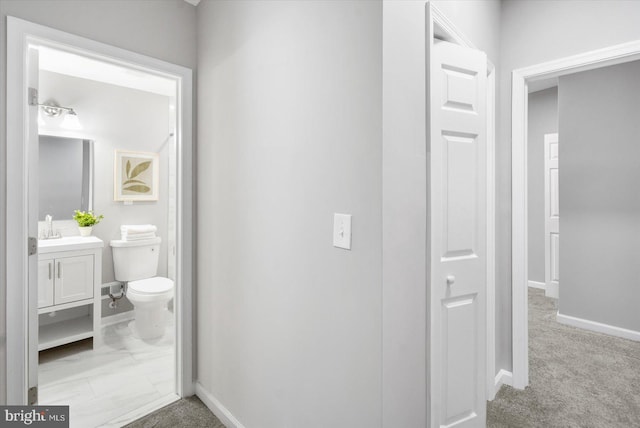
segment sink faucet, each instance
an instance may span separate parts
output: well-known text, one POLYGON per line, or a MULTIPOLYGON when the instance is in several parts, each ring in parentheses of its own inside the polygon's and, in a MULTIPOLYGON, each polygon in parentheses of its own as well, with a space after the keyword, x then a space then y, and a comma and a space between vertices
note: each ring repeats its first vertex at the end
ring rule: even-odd
POLYGON ((50 215, 46 215, 45 219, 46 225, 46 231, 45 229, 46 237, 48 238, 52 235, 53 231, 52 220, 52 216, 50 215))
POLYGON ((50 239, 61 238, 61 235, 57 233, 54 233, 53 226, 53 220, 51 215, 46 215, 45 220, 46 227, 44 231, 43 230, 43 235, 44 235, 42 239, 50 239))

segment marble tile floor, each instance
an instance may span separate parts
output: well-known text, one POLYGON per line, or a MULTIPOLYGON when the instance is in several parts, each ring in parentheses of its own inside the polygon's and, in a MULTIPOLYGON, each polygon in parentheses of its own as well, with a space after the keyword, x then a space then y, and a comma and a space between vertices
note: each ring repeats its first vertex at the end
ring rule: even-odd
POLYGON ((173 318, 167 313, 171 319, 162 338, 151 341, 144 341, 134 336, 129 326, 130 320, 103 327, 103 346, 93 351, 90 339, 40 352, 39 371, 39 405, 70 405, 70 428, 92 428, 97 427, 175 392, 174 340, 173 318))

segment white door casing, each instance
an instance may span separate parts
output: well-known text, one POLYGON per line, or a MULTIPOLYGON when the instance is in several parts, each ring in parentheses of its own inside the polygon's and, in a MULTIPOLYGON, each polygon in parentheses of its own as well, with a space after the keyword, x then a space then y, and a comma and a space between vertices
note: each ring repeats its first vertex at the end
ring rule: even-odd
POLYGON ((429 217, 429 312, 430 358, 429 415, 431 427, 471 427, 484 426, 486 415, 486 215, 486 87, 487 65, 486 55, 479 51, 435 39, 430 57, 429 102, 430 120, 429 217))
POLYGON ((12 209, 7 210, 6 229, 6 246, 12 250, 6 253, 7 279, 6 300, 7 304, 6 323, 6 378, 7 404, 27 404, 28 387, 36 386, 37 368, 38 315, 37 282, 29 280, 37 278, 37 255, 27 257, 28 236, 37 236, 37 210, 30 210, 28 206, 37 204, 37 174, 35 182, 28 172, 37 170, 37 106, 27 106, 28 87, 37 88, 37 66, 29 52, 35 46, 46 46, 96 58, 109 63, 129 66, 171 79, 176 82, 176 144, 177 214, 176 289, 174 307, 176 311, 176 393, 181 396, 191 396, 194 390, 193 373, 193 321, 192 300, 193 274, 191 267, 192 253, 193 195, 192 158, 192 71, 184 67, 9 16, 7 20, 7 80, 6 84, 7 180, 12 185, 7 187, 6 205, 12 209))
MULTIPOLYGON (((39 157, 38 112, 37 99, 27 103, 27 133, 25 137, 27 156, 27 179, 28 195, 27 199, 28 207, 27 217, 28 221, 28 233, 30 237, 38 237, 38 223, 39 175, 38 171, 39 157), (32 104, 36 101, 36 105, 32 104)), ((28 388, 37 387, 38 381, 38 262, 38 254, 28 255, 28 328, 29 332, 28 351, 28 388)), ((37 49, 29 46, 27 58, 27 86, 37 91, 39 87, 39 53, 37 49)), ((35 397, 29 397, 29 404, 35 404, 37 397, 37 393, 35 397)))
POLYGON ((544 137, 544 165, 545 171, 544 175, 545 201, 545 287, 545 296, 559 299, 559 173, 558 165, 559 161, 558 153, 559 145, 558 133, 553 134, 546 134, 544 137))
POLYGON ((528 315, 527 282, 528 278, 527 265, 528 258, 527 249, 527 133, 526 119, 527 115, 528 83, 579 72, 633 61, 640 60, 640 40, 637 40, 558 59, 512 71, 511 131, 512 175, 511 205, 512 213, 512 329, 513 378, 513 388, 524 389, 528 384, 528 315))

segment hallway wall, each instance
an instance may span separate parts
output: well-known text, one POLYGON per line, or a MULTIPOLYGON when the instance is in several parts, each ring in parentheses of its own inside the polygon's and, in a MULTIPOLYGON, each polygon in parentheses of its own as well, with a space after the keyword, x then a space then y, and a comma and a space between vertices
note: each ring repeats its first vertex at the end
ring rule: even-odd
POLYGON ((496 297, 497 313, 497 369, 512 370, 511 310, 511 170, 511 74, 514 69, 520 68, 613 45, 640 39, 640 27, 637 20, 640 15, 640 2, 619 0, 585 0, 567 1, 545 0, 506 0, 502 2, 499 96, 500 113, 498 117, 496 165, 497 169, 497 291, 496 297))
POLYGON ((559 149, 561 162, 559 170, 561 215, 560 220, 561 239, 560 266, 562 274, 560 285, 559 314, 640 332, 640 318, 637 305, 640 300, 640 288, 638 284, 640 273, 638 237, 640 233, 640 197, 637 184, 640 180, 638 135, 640 135, 640 61, 627 63, 560 77, 559 102, 561 143, 559 149))
MULTIPOLYGON (((191 68, 196 68, 196 8, 181 0, 148 1, 144 0, 128 0, 126 2, 107 0, 76 1, 70 0, 43 1, 39 0, 1 0, 0 5, 0 56, 3 65, 0 69, 0 81, 3 89, 6 85, 6 16, 12 16, 61 30, 191 68)), ((0 105, 0 169, 6 172, 6 100, 5 91, 1 90, 2 98, 0 105)), ((0 176, 0 242, 5 243, 6 219, 6 195, 7 177, 4 172, 0 176)), ((4 243, 0 248, 0 312, 5 314, 6 298, 6 269, 5 265, 6 249, 4 243)), ((0 379, 6 379, 4 372, 6 364, 5 316, 0 316, 0 379)), ((0 389, 0 404, 5 402, 5 389, 3 385, 0 389)))
POLYGON ((203 1, 198 7, 198 214, 197 378, 204 390, 218 400, 243 426, 265 428, 326 426, 373 427, 381 425, 381 218, 382 80, 381 73, 382 3, 361 1, 271 2, 203 1), (333 212, 353 214, 352 251, 332 247, 333 212))

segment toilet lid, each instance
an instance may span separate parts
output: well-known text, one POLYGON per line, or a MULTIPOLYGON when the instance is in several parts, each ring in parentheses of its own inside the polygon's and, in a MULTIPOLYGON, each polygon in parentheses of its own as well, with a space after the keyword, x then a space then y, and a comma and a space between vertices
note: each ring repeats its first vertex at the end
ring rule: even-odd
POLYGON ((170 279, 162 277, 154 277, 150 278, 128 282, 129 289, 139 293, 155 294, 162 293, 169 291, 173 288, 173 281, 170 279))

